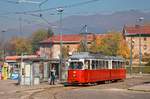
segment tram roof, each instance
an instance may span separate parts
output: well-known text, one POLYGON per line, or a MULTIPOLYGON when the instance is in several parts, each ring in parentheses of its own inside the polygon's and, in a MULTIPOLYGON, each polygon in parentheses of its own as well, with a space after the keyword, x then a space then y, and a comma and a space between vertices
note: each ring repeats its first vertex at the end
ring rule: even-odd
POLYGON ((124 62, 125 59, 119 56, 107 56, 99 53, 95 53, 83 52, 79 52, 77 53, 73 53, 73 55, 69 57, 72 59, 98 59, 111 60, 123 60, 124 62))

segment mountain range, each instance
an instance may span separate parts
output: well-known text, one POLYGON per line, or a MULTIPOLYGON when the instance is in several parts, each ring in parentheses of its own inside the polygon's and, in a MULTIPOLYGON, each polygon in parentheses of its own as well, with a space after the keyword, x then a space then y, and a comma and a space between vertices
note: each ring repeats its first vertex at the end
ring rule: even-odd
MULTIPOLYGON (((70 33, 77 32, 82 32, 80 31, 84 25, 87 25, 87 28, 88 32, 100 33, 104 33, 108 31, 122 31, 123 26, 126 25, 144 24, 147 23, 147 25, 150 21, 150 12, 144 12, 136 10, 131 10, 129 11, 123 11, 117 12, 110 14, 101 14, 89 15, 85 16, 87 15, 82 16, 80 15, 75 15, 67 17, 63 19, 63 25, 64 29, 70 28, 69 29, 73 31, 70 33), (141 17, 142 17, 145 19, 143 21, 139 22, 136 20, 141 17)), ((84 31, 85 30, 81 31, 84 32, 84 31)), ((66 33, 68 33, 67 31, 66 33)))
MULTIPOLYGON (((150 22, 150 12, 135 10, 130 10, 128 11, 123 11, 117 12, 106 14, 100 14, 100 13, 92 15, 74 15, 66 17, 62 19, 62 33, 66 34, 69 33, 78 33, 85 32, 84 26, 87 25, 87 30, 88 32, 97 33, 104 33, 110 31, 122 31, 123 26, 126 25, 144 24, 146 23, 149 24, 150 22), (143 17, 144 19, 141 23, 137 22, 137 18, 141 18, 139 17, 143 17)), ((41 24, 40 26, 24 27, 23 32, 21 35, 29 35, 34 31, 39 28, 43 28, 45 26, 41 24)), ((56 26, 59 26, 59 21, 55 21, 57 22, 53 22, 52 24, 56 24, 56 26)), ((57 33, 59 32, 58 29, 54 29, 54 32, 57 33)), ((17 33, 11 33, 14 35, 18 35, 19 33, 15 32, 17 33)), ((11 36, 10 33, 9 36, 11 36)))

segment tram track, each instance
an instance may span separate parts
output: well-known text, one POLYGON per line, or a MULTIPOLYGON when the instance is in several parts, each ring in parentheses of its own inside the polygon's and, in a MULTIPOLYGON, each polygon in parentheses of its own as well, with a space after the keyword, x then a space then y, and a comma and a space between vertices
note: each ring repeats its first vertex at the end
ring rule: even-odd
POLYGON ((141 77, 137 77, 129 78, 125 79, 122 83, 122 81, 109 83, 108 84, 104 84, 104 83, 96 85, 97 86, 93 85, 94 86, 89 85, 81 86, 82 85, 76 86, 71 86, 65 87, 61 86, 57 87, 53 88, 55 87, 46 88, 36 92, 33 93, 29 96, 30 97, 25 99, 63 99, 59 96, 64 95, 65 97, 64 93, 66 93, 68 91, 72 91, 78 89, 76 90, 80 89, 79 90, 84 88, 86 91, 86 89, 89 90, 87 89, 95 90, 99 90, 114 89, 125 90, 133 86, 140 85, 140 84, 144 84, 145 82, 149 82, 149 76, 141 76, 143 77, 139 76, 141 77), (45 97, 47 98, 44 98, 45 97))
MULTIPOLYGON (((55 87, 42 89, 41 90, 33 93, 27 98, 30 99, 37 99, 38 94, 43 94, 41 93, 48 94, 47 99, 57 99, 57 94, 65 91, 77 89, 84 88, 83 86, 81 87, 82 86, 78 87, 67 87, 59 86, 61 87, 57 87, 53 88, 55 87), (37 96, 36 97, 36 95, 37 95, 37 96)), ((38 99, 40 99, 39 97, 38 99)))

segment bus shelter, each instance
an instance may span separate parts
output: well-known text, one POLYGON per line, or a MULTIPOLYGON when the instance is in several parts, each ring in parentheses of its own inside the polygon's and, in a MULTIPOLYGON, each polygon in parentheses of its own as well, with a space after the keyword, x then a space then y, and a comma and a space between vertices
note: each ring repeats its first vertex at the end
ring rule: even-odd
POLYGON ((19 77, 18 82, 20 85, 37 85, 41 83, 39 82, 47 81, 49 76, 49 71, 48 60, 43 59, 39 58, 34 58, 30 59, 21 59, 20 62, 20 73, 19 77))

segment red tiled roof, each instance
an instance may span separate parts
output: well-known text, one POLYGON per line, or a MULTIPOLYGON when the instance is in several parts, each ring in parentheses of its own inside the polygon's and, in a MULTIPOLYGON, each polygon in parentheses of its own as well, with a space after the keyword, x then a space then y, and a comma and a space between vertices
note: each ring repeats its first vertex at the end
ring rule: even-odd
POLYGON ((141 26, 138 25, 130 27, 126 26, 124 27, 125 33, 125 35, 130 35, 143 34, 150 35, 150 25, 145 26, 141 26))
MULTIPOLYGON (((83 35, 79 34, 63 34, 62 37, 62 41, 65 42, 79 42, 85 37, 83 35)), ((54 35, 53 37, 49 38, 46 40, 41 41, 40 43, 47 43, 51 42, 56 43, 60 42, 60 35, 54 35)), ((92 34, 88 34, 87 36, 87 40, 90 41, 92 41, 94 39, 94 35, 92 34)))

